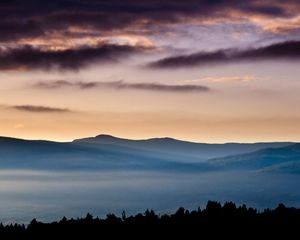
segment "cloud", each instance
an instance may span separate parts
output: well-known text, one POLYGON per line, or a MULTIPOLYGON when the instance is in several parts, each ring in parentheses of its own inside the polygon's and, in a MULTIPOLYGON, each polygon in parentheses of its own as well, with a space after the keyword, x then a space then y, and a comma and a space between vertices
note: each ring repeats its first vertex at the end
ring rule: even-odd
POLYGON ((14 105, 16 106, 11 106, 8 108, 14 109, 20 111, 35 113, 63 113, 72 112, 68 109, 64 108, 57 108, 44 106, 26 105, 14 105))
MULTIPOLYGON (((48 81, 41 81, 34 84, 34 87, 44 89, 56 89, 66 87, 75 87, 81 89, 88 89, 98 87, 102 84, 99 82, 92 81, 94 82, 88 82, 78 81, 74 82, 65 80, 57 80, 55 81, 50 82, 48 81)), ((101 83, 103 84, 107 84, 108 83, 101 83)))
POLYGON ((37 37, 46 34, 50 36, 57 31, 63 31, 71 27, 90 28, 96 29, 102 32, 106 32, 117 31, 127 29, 142 31, 146 28, 154 24, 172 24, 184 21, 200 21, 217 18, 237 18, 258 15, 274 19, 274 17, 290 17, 298 14, 300 5, 299 1, 289 0, 283 2, 270 0, 260 1, 255 0, 251 1, 221 0, 207 1, 209 0, 187 0, 183 1, 165 0, 125 0, 121 1, 117 0, 93 0, 85 1, 55 0, 47 1, 29 0, 27 1, 18 0, 14 1, 1 1, 0 6, 0 40, 20 39, 26 37, 37 37))
POLYGON ((260 19, 256 21, 257 24, 261 26, 266 31, 272 32, 273 33, 286 34, 289 32, 296 32, 300 30, 300 15, 298 15, 292 18, 280 18, 276 19, 276 21, 268 19, 260 19))
POLYGON ((0 48, 0 70, 29 69, 44 69, 49 70, 53 69, 64 70, 77 70, 97 62, 105 63, 112 62, 116 62, 122 58, 131 54, 143 51, 146 48, 139 46, 135 46, 111 44, 101 44, 96 47, 86 47, 62 50, 45 50, 38 48, 34 48, 30 46, 25 46, 17 48, 10 48, 2 50, 0 48))
POLYGON ((31 20, 25 21, 20 21, 13 20, 9 21, 0 21, 0 41, 6 41, 25 38, 31 38, 43 36, 45 34, 43 30, 41 28, 35 21, 31 20), (23 30, 26 29, 26 31, 23 30))
POLYGON ((252 81, 256 80, 256 77, 251 75, 247 75, 249 76, 233 76, 217 77, 207 77, 200 79, 204 81, 215 82, 245 82, 252 81))
MULTIPOLYGON (((187 0, 183 1, 165 0, 125 0, 121 1, 113 0, 108 1, 104 0, 57 0, 45 1, 31 0, 25 1, 16 0, 12 1, 0 1, 0 70, 31 69, 43 69, 76 70, 97 62, 116 62, 121 58, 142 50, 140 45, 161 47, 166 50, 166 46, 170 44, 176 48, 180 46, 179 42, 165 43, 173 40, 172 33, 175 39, 176 34, 185 36, 187 45, 189 36, 185 31, 181 32, 182 25, 189 24, 195 26, 203 25, 210 26, 217 23, 226 27, 227 23, 241 23, 242 32, 249 32, 243 27, 246 23, 269 32, 273 28, 272 32, 297 28, 299 21, 300 1, 288 0, 283 3, 279 1, 275 2, 270 0, 261 1, 255 0, 251 1, 219 0, 210 1, 206 0, 187 0), (100 41, 106 41, 107 44, 94 45, 100 41), (160 40, 167 35, 166 42, 160 40), (119 45, 124 42, 128 45, 119 45)), ((219 58, 226 58, 230 52, 222 50, 221 52, 207 53, 202 57, 219 58)), ((192 32, 193 28, 185 28, 192 32)))
POLYGON ((39 82, 34 85, 34 87, 45 89, 55 89, 67 87, 73 87, 81 89, 101 88, 105 88, 117 90, 143 90, 147 91, 168 92, 182 93, 195 92, 206 92, 210 91, 210 88, 200 85, 170 85, 155 83, 127 83, 122 81, 100 82, 86 82, 78 81, 74 82, 63 80, 60 80, 52 82, 39 82))
POLYGON ((253 48, 244 50, 236 49, 226 49, 209 52, 200 52, 189 55, 182 55, 171 57, 164 58, 153 62, 147 65, 151 68, 170 68, 191 67, 208 65, 219 64, 224 64, 234 62, 246 61, 269 60, 300 60, 300 41, 289 41, 287 42, 278 43, 271 45, 257 48, 253 48))

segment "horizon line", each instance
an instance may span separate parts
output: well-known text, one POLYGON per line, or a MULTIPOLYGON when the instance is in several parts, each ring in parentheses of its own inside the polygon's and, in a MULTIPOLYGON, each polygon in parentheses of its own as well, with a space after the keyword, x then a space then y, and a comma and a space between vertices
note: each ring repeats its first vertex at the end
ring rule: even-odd
POLYGON ((179 141, 184 142, 199 144, 253 144, 274 143, 291 143, 291 144, 295 143, 300 143, 300 141, 277 140, 273 140, 251 141, 244 142, 244 141, 239 142, 237 141, 230 141, 210 142, 200 141, 185 139, 178 138, 166 136, 161 136, 145 138, 130 138, 118 136, 110 134, 102 133, 103 134, 98 134, 94 136, 87 136, 83 137, 73 138, 69 140, 63 140, 47 138, 31 138, 12 136, 6 136, 0 135, 0 138, 4 138, 20 140, 31 141, 44 141, 62 143, 69 143, 73 142, 77 140, 91 138, 95 138, 99 136, 111 137, 117 139, 133 141, 144 141, 156 139, 166 139, 179 141))

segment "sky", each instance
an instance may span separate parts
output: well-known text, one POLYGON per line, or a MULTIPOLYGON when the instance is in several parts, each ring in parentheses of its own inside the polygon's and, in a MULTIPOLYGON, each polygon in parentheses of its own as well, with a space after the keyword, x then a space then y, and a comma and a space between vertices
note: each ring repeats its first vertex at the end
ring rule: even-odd
POLYGON ((300 67, 300 2, 296 0, 279 1, 195 0, 178 1, 174 0, 50 0, 6 0, 0 2, 0 135, 29 139, 45 139, 59 141, 69 141, 73 139, 101 134, 109 134, 125 138, 140 139, 156 137, 170 137, 200 142, 219 143, 230 142, 287 141, 300 141, 300 67))

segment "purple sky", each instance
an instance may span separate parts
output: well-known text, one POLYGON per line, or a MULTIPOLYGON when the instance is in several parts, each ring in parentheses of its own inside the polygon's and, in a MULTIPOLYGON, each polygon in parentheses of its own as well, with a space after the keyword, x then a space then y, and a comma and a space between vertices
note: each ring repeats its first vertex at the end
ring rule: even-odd
POLYGON ((17 0, 0 2, 0 135, 34 139, 48 139, 62 141, 104 133, 130 138, 145 138, 166 136, 202 142, 300 141, 300 114, 299 110, 300 94, 299 66, 300 54, 300 2, 289 0, 283 2, 275 1, 225 1, 189 0, 183 1, 159 0, 131 0, 117 1, 94 0, 82 1, 78 0, 26 1, 17 0))

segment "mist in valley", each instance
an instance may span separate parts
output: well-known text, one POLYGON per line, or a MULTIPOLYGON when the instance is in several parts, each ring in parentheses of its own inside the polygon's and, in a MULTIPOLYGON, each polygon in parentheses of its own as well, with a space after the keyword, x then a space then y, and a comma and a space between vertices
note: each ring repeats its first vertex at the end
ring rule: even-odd
POLYGON ((239 204, 245 204, 259 209, 276 207, 280 203, 296 207, 300 207, 300 191, 299 187, 300 175, 284 173, 273 173, 261 171, 227 171, 205 172, 165 172, 143 171, 47 171, 25 170, 0 170, 0 221, 6 223, 12 222, 27 223, 34 218, 47 222, 60 219, 64 216, 76 218, 85 216, 89 212, 95 216, 104 217, 109 213, 121 214, 123 210, 129 215, 143 212, 147 209, 152 209, 159 213, 170 213, 182 206, 188 209, 196 209, 205 206, 208 200, 214 200, 222 202, 233 201, 239 204))

